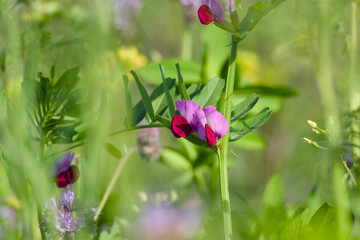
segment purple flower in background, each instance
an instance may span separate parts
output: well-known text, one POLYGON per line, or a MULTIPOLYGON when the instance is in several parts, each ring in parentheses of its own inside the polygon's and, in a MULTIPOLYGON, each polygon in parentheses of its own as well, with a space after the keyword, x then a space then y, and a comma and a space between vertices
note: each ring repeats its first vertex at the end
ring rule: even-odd
POLYGON ((119 30, 127 30, 131 25, 133 16, 140 12, 143 6, 143 2, 140 0, 114 0, 113 5, 114 20, 116 28, 119 30))
POLYGON ((177 208, 165 202, 163 202, 156 204, 152 203, 146 206, 141 213, 139 221, 135 224, 137 239, 148 240, 169 240, 192 239, 198 231, 200 227, 202 219, 199 207, 200 205, 199 201, 193 200, 177 208))
POLYGON ((190 20, 196 19, 196 13, 199 8, 202 4, 202 0, 180 0, 180 3, 184 6, 185 14, 187 18, 188 19, 192 19, 190 20))
POLYGON ((88 227, 90 235, 89 237, 94 237, 96 234, 96 223, 94 220, 95 213, 96 211, 92 209, 82 209, 77 206, 76 200, 74 196, 74 192, 70 189, 66 189, 64 193, 58 199, 52 198, 47 202, 43 211, 42 220, 40 227, 44 229, 47 239, 62 239, 65 237, 74 238, 76 233, 82 228, 88 227))
MULTIPOLYGON (((146 128, 142 129, 137 130, 137 141, 139 148, 139 150, 141 157, 147 161, 152 162, 158 159, 159 158, 162 151, 162 144, 160 140, 160 132, 158 128, 146 128)), ((145 121, 139 124, 144 126, 145 121)))

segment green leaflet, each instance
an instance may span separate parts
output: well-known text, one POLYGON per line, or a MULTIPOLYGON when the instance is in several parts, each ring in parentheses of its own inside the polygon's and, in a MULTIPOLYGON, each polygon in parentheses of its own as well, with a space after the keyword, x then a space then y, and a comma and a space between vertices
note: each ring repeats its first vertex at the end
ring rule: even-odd
POLYGON ((246 34, 252 30, 257 24, 260 20, 268 14, 275 8, 283 2, 286 0, 271 0, 269 3, 265 4, 265 3, 260 1, 253 5, 249 7, 249 8, 245 16, 240 23, 240 27, 239 34, 241 35, 246 34))
POLYGON ((190 99, 189 95, 187 91, 184 83, 183 80, 180 69, 180 67, 179 63, 176 63, 176 65, 178 76, 178 81, 180 94, 182 99, 185 100, 190 100, 190 99))
POLYGON ((253 93, 247 97, 246 98, 245 100, 241 102, 237 105, 232 108, 231 115, 231 123, 235 122, 240 119, 244 117, 255 105, 257 102, 259 98, 259 95, 253 93))
POLYGON ((257 114, 234 125, 230 127, 230 140, 228 141, 235 141, 245 136, 250 133, 263 124, 268 120, 272 112, 269 108, 265 108, 257 114))
POLYGON ((127 117, 126 118, 127 123, 127 127, 131 127, 132 126, 133 118, 132 105, 132 101, 129 88, 129 81, 127 75, 124 74, 123 76, 124 84, 124 89, 125 101, 127 117))
POLYGON ((168 105, 169 110, 171 117, 175 115, 175 108, 174 103, 171 96, 169 92, 169 88, 168 88, 166 80, 164 74, 164 68, 161 64, 159 65, 163 81, 164 92, 165 94, 168 105))
POLYGON ((225 85, 225 80, 217 77, 214 77, 208 82, 200 92, 200 93, 193 98, 193 101, 199 104, 202 109, 206 106, 210 105, 215 106, 219 100, 220 97, 222 93, 222 91, 225 85))

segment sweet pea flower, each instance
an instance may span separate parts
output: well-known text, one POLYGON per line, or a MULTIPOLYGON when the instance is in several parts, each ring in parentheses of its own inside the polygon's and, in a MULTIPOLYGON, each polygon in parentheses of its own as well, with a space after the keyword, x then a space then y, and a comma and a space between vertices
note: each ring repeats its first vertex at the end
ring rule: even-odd
POLYGON ((216 141, 225 135, 229 130, 229 124, 227 120, 220 112, 216 111, 216 107, 212 106, 206 106, 204 109, 200 109, 195 112, 194 117, 197 124, 196 126, 196 130, 199 138, 207 142, 208 146, 216 145, 216 141))
POLYGON ((223 7, 219 1, 220 0, 203 0, 203 3, 198 10, 198 16, 201 23, 205 25, 209 24, 213 22, 222 22, 223 20, 224 15, 224 11, 223 7))
POLYGON ((172 120, 171 126, 171 130, 175 137, 178 138, 182 137, 186 138, 189 135, 196 130, 197 123, 194 117, 194 113, 201 108, 200 107, 197 103, 189 100, 179 100, 175 103, 175 107, 179 110, 180 115, 175 115, 172 120))
POLYGON ((72 155, 70 152, 58 158, 55 163, 56 167, 55 171, 56 183, 59 188, 64 188, 69 184, 73 184, 79 177, 79 169, 75 165, 71 165, 74 156, 74 152, 72 155))
POLYGON ((196 103, 192 101, 188 100, 178 100, 175 105, 181 115, 175 115, 172 120, 171 126, 171 130, 175 137, 183 137, 185 138, 193 132, 196 131, 199 138, 207 142, 208 146, 216 145, 216 141, 225 135, 229 130, 229 124, 227 120, 220 112, 216 111, 216 107, 212 106, 207 106, 203 109, 196 103))

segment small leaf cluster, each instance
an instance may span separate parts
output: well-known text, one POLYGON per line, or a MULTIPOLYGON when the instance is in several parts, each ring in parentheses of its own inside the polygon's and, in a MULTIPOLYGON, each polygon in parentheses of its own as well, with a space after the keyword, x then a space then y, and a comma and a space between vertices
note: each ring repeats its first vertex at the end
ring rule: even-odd
POLYGON ((70 143, 78 141, 84 138, 84 134, 80 119, 80 114, 83 107, 80 97, 81 95, 79 91, 76 87, 79 81, 79 68, 75 67, 70 69, 65 72, 58 78, 55 77, 55 66, 52 66, 50 73, 50 77, 45 77, 42 73, 38 73, 38 80, 29 79, 25 79, 22 86, 24 92, 26 93, 29 107, 29 114, 33 124, 38 133, 41 144, 45 146, 56 143, 70 143))

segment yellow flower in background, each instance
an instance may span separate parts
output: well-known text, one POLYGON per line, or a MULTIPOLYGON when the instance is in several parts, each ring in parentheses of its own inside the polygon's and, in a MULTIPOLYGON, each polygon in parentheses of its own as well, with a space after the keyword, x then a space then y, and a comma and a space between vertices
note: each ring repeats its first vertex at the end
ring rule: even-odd
POLYGON ((110 62, 115 68, 119 69, 122 75, 123 74, 127 74, 130 80, 132 79, 131 75, 129 72, 130 70, 134 70, 136 71, 146 65, 148 61, 147 57, 139 52, 137 48, 135 46, 131 46, 127 47, 123 46, 114 51, 115 52, 109 52, 108 57, 110 62), (119 68, 120 65, 120 69, 119 68))
POLYGON ((135 46, 131 46, 129 47, 121 47, 116 51, 116 55, 121 64, 124 68, 123 70, 127 71, 131 69, 137 70, 138 69, 146 65, 148 61, 147 57, 140 53, 136 47, 135 46))
POLYGON ((19 78, 15 79, 10 79, 6 84, 5 89, 5 93, 9 101, 11 102, 12 100, 17 98, 20 97, 20 96, 22 92, 21 84, 22 80, 20 76, 19 78))
POLYGON ((256 53, 251 51, 243 50, 238 50, 238 52, 237 63, 240 69, 241 74, 241 85, 258 83, 259 81, 259 76, 260 62, 258 57, 256 53))

